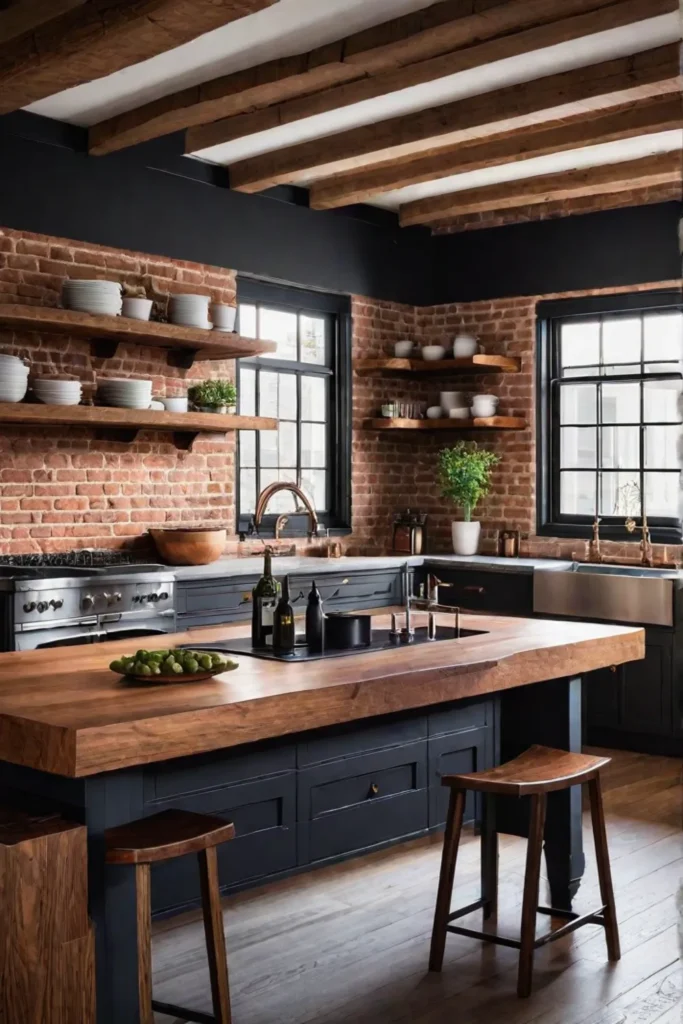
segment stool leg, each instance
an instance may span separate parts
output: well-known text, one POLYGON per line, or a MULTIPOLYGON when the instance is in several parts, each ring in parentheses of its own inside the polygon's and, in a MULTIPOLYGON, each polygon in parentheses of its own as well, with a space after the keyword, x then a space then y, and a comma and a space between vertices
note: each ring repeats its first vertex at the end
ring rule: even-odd
POLYGON ((488 794, 482 794, 483 809, 482 814, 481 841, 481 884, 482 898, 487 901, 483 911, 484 921, 497 914, 498 866, 498 834, 496 830, 495 815, 495 796, 488 794))
POLYGON ((216 848, 212 847, 198 854, 201 888, 202 904, 214 1015, 217 1024, 231 1024, 231 1015, 227 958, 219 885, 218 867, 216 848))
POLYGON ((139 1003, 139 1016, 140 1024, 154 1024, 154 1012, 152 1006, 152 970, 150 864, 143 863, 135 866, 137 922, 138 981, 139 1003))
POLYGON ((517 990, 518 996, 524 998, 529 996, 531 992, 538 900, 541 861, 547 801, 546 793, 531 796, 531 811, 526 863, 521 928, 521 940, 517 990))
POLYGON ((600 779, 598 775, 588 783, 589 791, 591 816, 594 838, 601 899, 604 906, 605 930, 609 961, 618 961, 621 957, 619 936, 606 831, 600 779))
POLYGON ((443 962, 448 923, 458 848, 461 834, 466 794, 464 790, 451 790, 447 822, 445 834, 432 936, 429 966, 430 971, 441 971, 443 962))

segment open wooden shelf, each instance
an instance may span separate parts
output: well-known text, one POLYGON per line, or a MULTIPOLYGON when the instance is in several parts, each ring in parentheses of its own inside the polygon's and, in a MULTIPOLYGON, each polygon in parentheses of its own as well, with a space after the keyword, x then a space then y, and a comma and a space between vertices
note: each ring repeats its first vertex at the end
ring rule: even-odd
POLYGON ((277 430, 277 420, 268 418, 195 412, 175 413, 165 411, 139 410, 98 406, 64 406, 24 403, 0 403, 0 423, 40 427, 56 425, 94 428, 100 438, 128 442, 133 441, 140 430, 166 431, 173 434, 173 441, 178 449, 189 450, 199 433, 223 433, 242 429, 251 430, 277 430))
POLYGON ((14 304, 0 304, 0 330, 9 329, 24 332, 65 334, 89 340, 94 356, 102 358, 112 358, 120 342, 164 348, 168 349, 167 362, 173 366, 189 369, 195 360, 214 360, 253 356, 276 351, 276 344, 242 337, 238 334, 184 327, 172 324, 137 320, 128 317, 95 315, 67 309, 14 304))
POLYGON ((400 375, 406 374, 483 373, 519 373, 521 365, 518 358, 481 353, 470 357, 453 358, 435 361, 419 359, 392 358, 359 360, 354 365, 355 372, 361 376, 365 376, 384 373, 400 375))
POLYGON ((417 430, 421 431, 444 430, 458 431, 467 430, 484 430, 517 431, 526 429, 528 425, 526 419, 519 417, 496 416, 487 418, 477 418, 465 420, 449 419, 421 419, 379 418, 366 421, 364 425, 365 429, 378 430, 417 430))

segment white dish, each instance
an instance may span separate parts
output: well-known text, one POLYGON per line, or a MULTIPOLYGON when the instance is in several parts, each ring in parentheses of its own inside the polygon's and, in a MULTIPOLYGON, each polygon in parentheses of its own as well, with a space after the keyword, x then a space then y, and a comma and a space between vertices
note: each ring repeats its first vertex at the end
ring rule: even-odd
POLYGON ((237 311, 236 307, 221 303, 213 303, 210 308, 210 317, 214 330, 219 330, 229 332, 234 331, 237 311))
POLYGON ((477 396, 473 399, 472 406, 472 415, 477 418, 484 418, 495 417, 498 404, 498 399, 494 396, 477 396))
POLYGON ((439 419, 443 417, 443 412, 440 406, 434 406, 428 408, 426 412, 426 417, 429 419, 439 419))
POLYGON ((450 419, 465 420, 470 419, 470 412, 469 408, 465 407, 458 407, 450 409, 448 414, 450 419))
POLYGON ((151 314, 153 304, 153 300, 145 298, 135 297, 124 297, 122 301, 122 314, 127 317, 143 321, 149 321, 151 314))
POLYGON ((165 411, 165 407, 161 401, 154 400, 149 404, 149 409, 153 411, 165 411))
POLYGON ((432 345, 428 346, 424 346, 421 351, 422 358, 427 361, 437 361, 444 358, 446 351, 444 347, 440 345, 432 345))
POLYGON ((21 385, 5 385, 0 382, 0 401, 5 402, 20 402, 25 396, 28 389, 27 384, 21 385))
POLYGON ((453 353, 455 358, 465 358, 473 356, 478 351, 478 339, 472 335, 463 333, 456 336, 453 343, 453 353))
POLYGON ((161 401, 165 409, 170 412, 183 413, 188 411, 188 400, 186 396, 184 397, 170 397, 162 398, 161 401))
POLYGON ((48 396, 36 393, 36 396, 42 404, 51 405, 70 406, 79 405, 82 397, 80 394, 76 396, 48 396))
POLYGON ((415 346, 413 341, 406 339, 395 343, 394 348, 394 355, 398 358, 409 358, 413 352, 415 346))

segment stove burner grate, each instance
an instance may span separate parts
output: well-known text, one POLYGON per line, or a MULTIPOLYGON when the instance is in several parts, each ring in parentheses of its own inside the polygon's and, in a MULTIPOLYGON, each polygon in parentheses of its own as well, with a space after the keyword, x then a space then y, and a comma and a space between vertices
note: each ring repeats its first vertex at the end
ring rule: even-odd
POLYGON ((139 557, 124 552, 102 549, 91 549, 60 554, 40 554, 6 555, 0 556, 0 566, 28 567, 97 568, 105 568, 110 566, 144 564, 149 563, 149 558, 139 557))

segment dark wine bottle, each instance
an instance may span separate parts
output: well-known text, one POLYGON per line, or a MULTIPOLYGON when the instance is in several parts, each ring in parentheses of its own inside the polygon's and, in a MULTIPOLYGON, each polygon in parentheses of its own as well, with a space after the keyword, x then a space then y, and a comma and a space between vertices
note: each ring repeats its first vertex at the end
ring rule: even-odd
POLYGON ((264 554, 264 573, 252 591, 252 645, 256 648, 262 648, 272 644, 274 615, 280 591, 279 584, 272 574, 272 550, 267 547, 264 554))
POLYGON ((322 598, 314 580, 309 594, 306 615, 306 641, 310 653, 322 653, 324 648, 324 625, 325 621, 322 598))
POLYGON ((274 612, 273 625, 273 648, 283 653, 295 651, 295 623, 293 607, 290 600, 289 577, 285 575, 281 595, 274 612))

